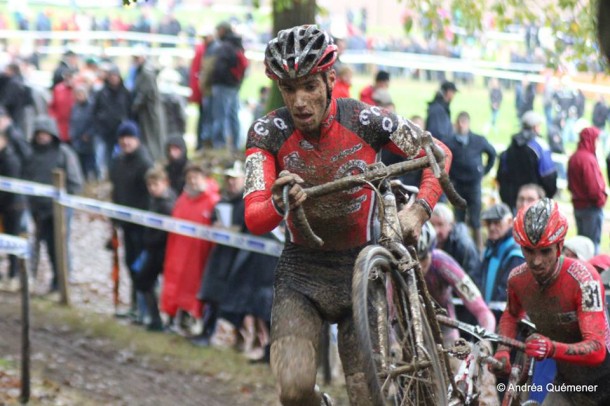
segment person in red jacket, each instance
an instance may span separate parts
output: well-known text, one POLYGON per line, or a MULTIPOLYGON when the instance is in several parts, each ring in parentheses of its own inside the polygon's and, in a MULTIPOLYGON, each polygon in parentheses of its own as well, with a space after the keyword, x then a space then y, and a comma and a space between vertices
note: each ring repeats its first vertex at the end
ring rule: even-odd
MULTIPOLYGON (((607 353, 610 346, 610 330, 605 311, 605 294, 600 276, 590 264, 562 256, 561 250, 568 228, 567 220, 553 200, 545 198, 517 212, 513 233, 516 242, 521 246, 526 262, 512 270, 508 279, 506 308, 499 322, 499 333, 512 338, 516 338, 519 320, 527 315, 536 326, 538 332, 529 336, 526 341, 525 354, 538 360, 553 359, 557 362, 557 374, 551 391, 546 384, 548 393, 542 405, 610 405, 610 358, 607 353), (560 388, 577 388, 572 390, 560 388)), ((504 368, 493 372, 507 375, 511 370, 509 348, 500 345, 494 357, 503 363, 504 368)))
POLYGON ((199 116, 197 124, 197 149, 200 149, 201 145, 201 133, 203 121, 206 117, 203 116, 208 112, 206 111, 203 104, 203 96, 204 98, 201 76, 205 54, 208 44, 214 40, 214 34, 213 27, 209 26, 202 26, 198 32, 198 36, 203 40, 195 46, 195 51, 189 72, 189 86, 191 90, 191 94, 189 98, 189 102, 197 104, 199 111, 199 116))
POLYGON ((386 71, 381 70, 377 72, 374 85, 370 85, 366 87, 361 91, 360 96, 360 101, 370 105, 376 105, 375 101, 373 97, 373 93, 378 89, 385 89, 389 88, 390 78, 390 74, 386 71))
MULTIPOLYGON (((172 233, 168 234, 164 270, 164 280, 161 292, 161 310, 173 318, 181 311, 186 312, 196 319, 200 319, 202 315, 202 305, 197 296, 206 262, 213 247, 213 242, 172 233)), ((174 218, 186 220, 207 226, 211 225, 214 207, 220 199, 218 184, 212 179, 207 176, 207 172, 201 165, 191 164, 185 169, 186 184, 183 191, 176 202, 172 215, 174 218)))
POLYGON ((567 172, 568 182, 568 187, 572 194, 572 199, 578 234, 588 237, 595 243, 595 253, 598 254, 601 237, 602 227, 604 217, 603 210, 607 197, 605 190, 606 185, 596 156, 596 142, 600 133, 599 129, 592 127, 586 127, 580 133, 580 139, 577 150, 569 159, 567 172))
POLYGON ((64 72, 63 81, 56 85, 52 92, 52 98, 48 108, 49 115, 56 120, 59 131, 60 140, 63 142, 70 142, 69 130, 72 107, 73 107, 75 100, 73 89, 74 76, 77 71, 71 70, 64 72))

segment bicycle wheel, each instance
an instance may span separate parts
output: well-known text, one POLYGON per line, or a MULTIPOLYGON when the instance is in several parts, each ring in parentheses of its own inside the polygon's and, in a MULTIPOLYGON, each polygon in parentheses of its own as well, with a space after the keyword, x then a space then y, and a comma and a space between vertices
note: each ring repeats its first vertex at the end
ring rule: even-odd
POLYGON ((364 365, 367 383, 374 405, 381 406, 386 404, 403 405, 447 405, 447 394, 448 386, 434 337, 419 301, 411 307, 407 295, 407 286, 402 277, 396 270, 393 255, 381 246, 369 246, 362 250, 356 261, 352 288, 354 317, 364 365), (418 347, 416 342, 417 331, 421 331, 422 345, 418 347), (414 315, 421 320, 421 323, 413 323, 414 315))

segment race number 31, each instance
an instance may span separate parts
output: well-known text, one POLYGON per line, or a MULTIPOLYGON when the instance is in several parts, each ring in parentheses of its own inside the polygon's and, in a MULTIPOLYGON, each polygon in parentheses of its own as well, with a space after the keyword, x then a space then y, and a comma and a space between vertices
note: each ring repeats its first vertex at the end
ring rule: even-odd
POLYGON ((595 281, 585 282, 582 286, 582 310, 584 311, 593 312, 602 311, 602 306, 601 291, 599 283, 595 281))

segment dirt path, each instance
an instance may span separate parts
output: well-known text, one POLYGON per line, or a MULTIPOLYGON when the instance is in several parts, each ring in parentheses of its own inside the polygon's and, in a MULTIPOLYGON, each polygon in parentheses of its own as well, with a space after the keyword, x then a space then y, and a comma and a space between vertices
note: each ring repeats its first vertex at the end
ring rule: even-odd
MULTIPOLYGON (((81 395, 87 404, 138 405, 203 405, 210 406, 233 405, 257 405, 262 404, 250 395, 236 393, 235 385, 219 384, 218 378, 183 372, 162 367, 151 359, 137 357, 131 352, 119 349, 111 340, 92 337, 82 332, 52 325, 42 319, 41 315, 35 314, 32 321, 31 337, 33 371, 44 380, 53 382, 57 387, 67 387, 81 395), (232 389, 231 395, 224 392, 232 389)), ((20 324, 17 295, 0 294, 0 358, 16 357, 20 350, 20 324)))

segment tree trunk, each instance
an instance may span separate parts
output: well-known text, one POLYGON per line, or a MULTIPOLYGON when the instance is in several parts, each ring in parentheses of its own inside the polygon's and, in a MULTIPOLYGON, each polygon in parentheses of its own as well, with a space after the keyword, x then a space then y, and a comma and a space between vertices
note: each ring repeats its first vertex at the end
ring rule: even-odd
MULTIPOLYGON (((309 24, 315 24, 316 8, 316 0, 294 0, 290 1, 282 0, 273 0, 273 33, 274 38, 280 30, 289 28, 300 25, 309 24)), ((276 83, 274 82, 272 86, 267 107, 267 111, 271 111, 284 105, 282 98, 276 83)))

